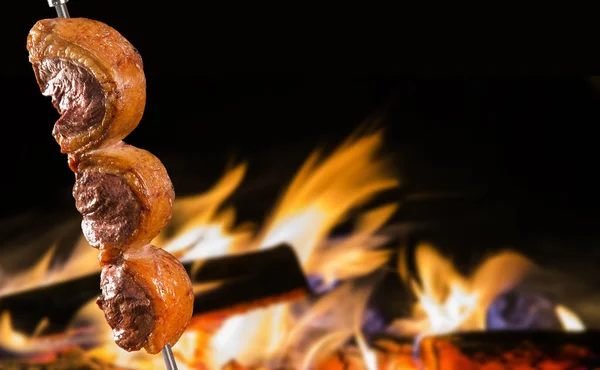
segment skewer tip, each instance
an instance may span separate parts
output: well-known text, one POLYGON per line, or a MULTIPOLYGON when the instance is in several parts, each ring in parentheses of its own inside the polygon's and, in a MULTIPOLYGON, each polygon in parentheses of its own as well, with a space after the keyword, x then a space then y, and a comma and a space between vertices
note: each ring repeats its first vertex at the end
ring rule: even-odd
POLYGON ((163 348, 162 352, 163 358, 165 362, 166 368, 168 370, 178 370, 176 362, 170 345, 168 344, 163 348))

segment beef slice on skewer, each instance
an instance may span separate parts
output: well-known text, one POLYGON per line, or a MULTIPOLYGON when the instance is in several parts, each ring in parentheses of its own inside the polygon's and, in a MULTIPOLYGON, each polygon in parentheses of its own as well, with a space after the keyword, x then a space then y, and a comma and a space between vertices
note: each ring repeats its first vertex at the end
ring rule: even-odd
POLYGON ((82 228, 87 241, 99 250, 99 260, 103 268, 101 280, 102 294, 97 301, 113 331, 115 342, 128 351, 144 349, 151 354, 159 353, 166 344, 175 345, 191 320, 194 299, 191 281, 185 269, 177 259, 168 253, 149 244, 171 218, 174 193, 168 173, 160 161, 150 153, 126 144, 121 141, 137 127, 145 109, 146 84, 142 60, 136 49, 118 32, 104 23, 84 18, 56 18, 38 21, 28 34, 27 47, 37 81, 43 94, 50 97, 61 116, 54 126, 53 134, 63 153, 68 155, 69 165, 76 178, 73 194, 77 208, 83 217, 82 228))

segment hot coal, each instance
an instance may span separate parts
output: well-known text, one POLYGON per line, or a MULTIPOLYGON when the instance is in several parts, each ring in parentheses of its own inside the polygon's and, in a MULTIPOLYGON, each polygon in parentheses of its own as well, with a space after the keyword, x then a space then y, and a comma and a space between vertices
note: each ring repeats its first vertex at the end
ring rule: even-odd
POLYGON ((420 361, 424 369, 452 370, 465 369, 595 369, 600 368, 600 333, 593 331, 574 333, 559 331, 537 331, 533 330, 525 331, 468 332, 424 337, 419 345, 420 361))

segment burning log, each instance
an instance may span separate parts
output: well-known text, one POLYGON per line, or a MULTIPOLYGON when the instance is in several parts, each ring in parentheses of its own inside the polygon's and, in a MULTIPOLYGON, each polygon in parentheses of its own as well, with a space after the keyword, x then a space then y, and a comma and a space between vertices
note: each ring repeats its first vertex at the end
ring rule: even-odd
POLYGON ((426 337, 419 344, 419 358, 424 368, 440 370, 511 369, 527 370, 542 369, 592 369, 600 367, 600 332, 584 332, 578 333, 553 331, 549 332, 537 331, 494 331, 490 332, 475 332, 426 337))
MULTIPOLYGON (((308 286, 300 265, 293 250, 288 245, 282 245, 262 251, 212 258, 197 262, 195 268, 193 263, 184 264, 195 286, 201 292, 196 294, 194 313, 199 314, 218 312, 222 311, 229 315, 274 303, 296 298, 307 294, 308 286)), ((100 294, 100 274, 93 274, 87 276, 31 290, 0 298, 0 312, 7 310, 11 312, 15 328, 29 333, 33 333, 38 322, 44 318, 48 318, 49 324, 45 333, 63 332, 78 309, 100 294)))

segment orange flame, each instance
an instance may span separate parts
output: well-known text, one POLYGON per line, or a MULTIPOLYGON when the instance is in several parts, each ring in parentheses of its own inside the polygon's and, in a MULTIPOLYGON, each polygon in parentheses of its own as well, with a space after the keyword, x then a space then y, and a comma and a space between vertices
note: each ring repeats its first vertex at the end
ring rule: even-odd
MULTIPOLYGON (((285 241, 294 246, 304 267, 311 273, 311 258, 318 245, 323 242, 334 227, 348 216, 352 210, 363 205, 381 192, 398 186, 399 182, 394 175, 389 161, 379 156, 379 152, 383 139, 382 133, 378 132, 358 139, 351 139, 344 143, 326 160, 319 163, 321 156, 319 152, 313 153, 304 164, 281 198, 275 210, 269 219, 260 241, 260 247, 264 249, 285 241)), ((373 229, 381 226, 381 222, 374 221, 373 229)), ((384 223, 390 215, 384 215, 384 223)))

